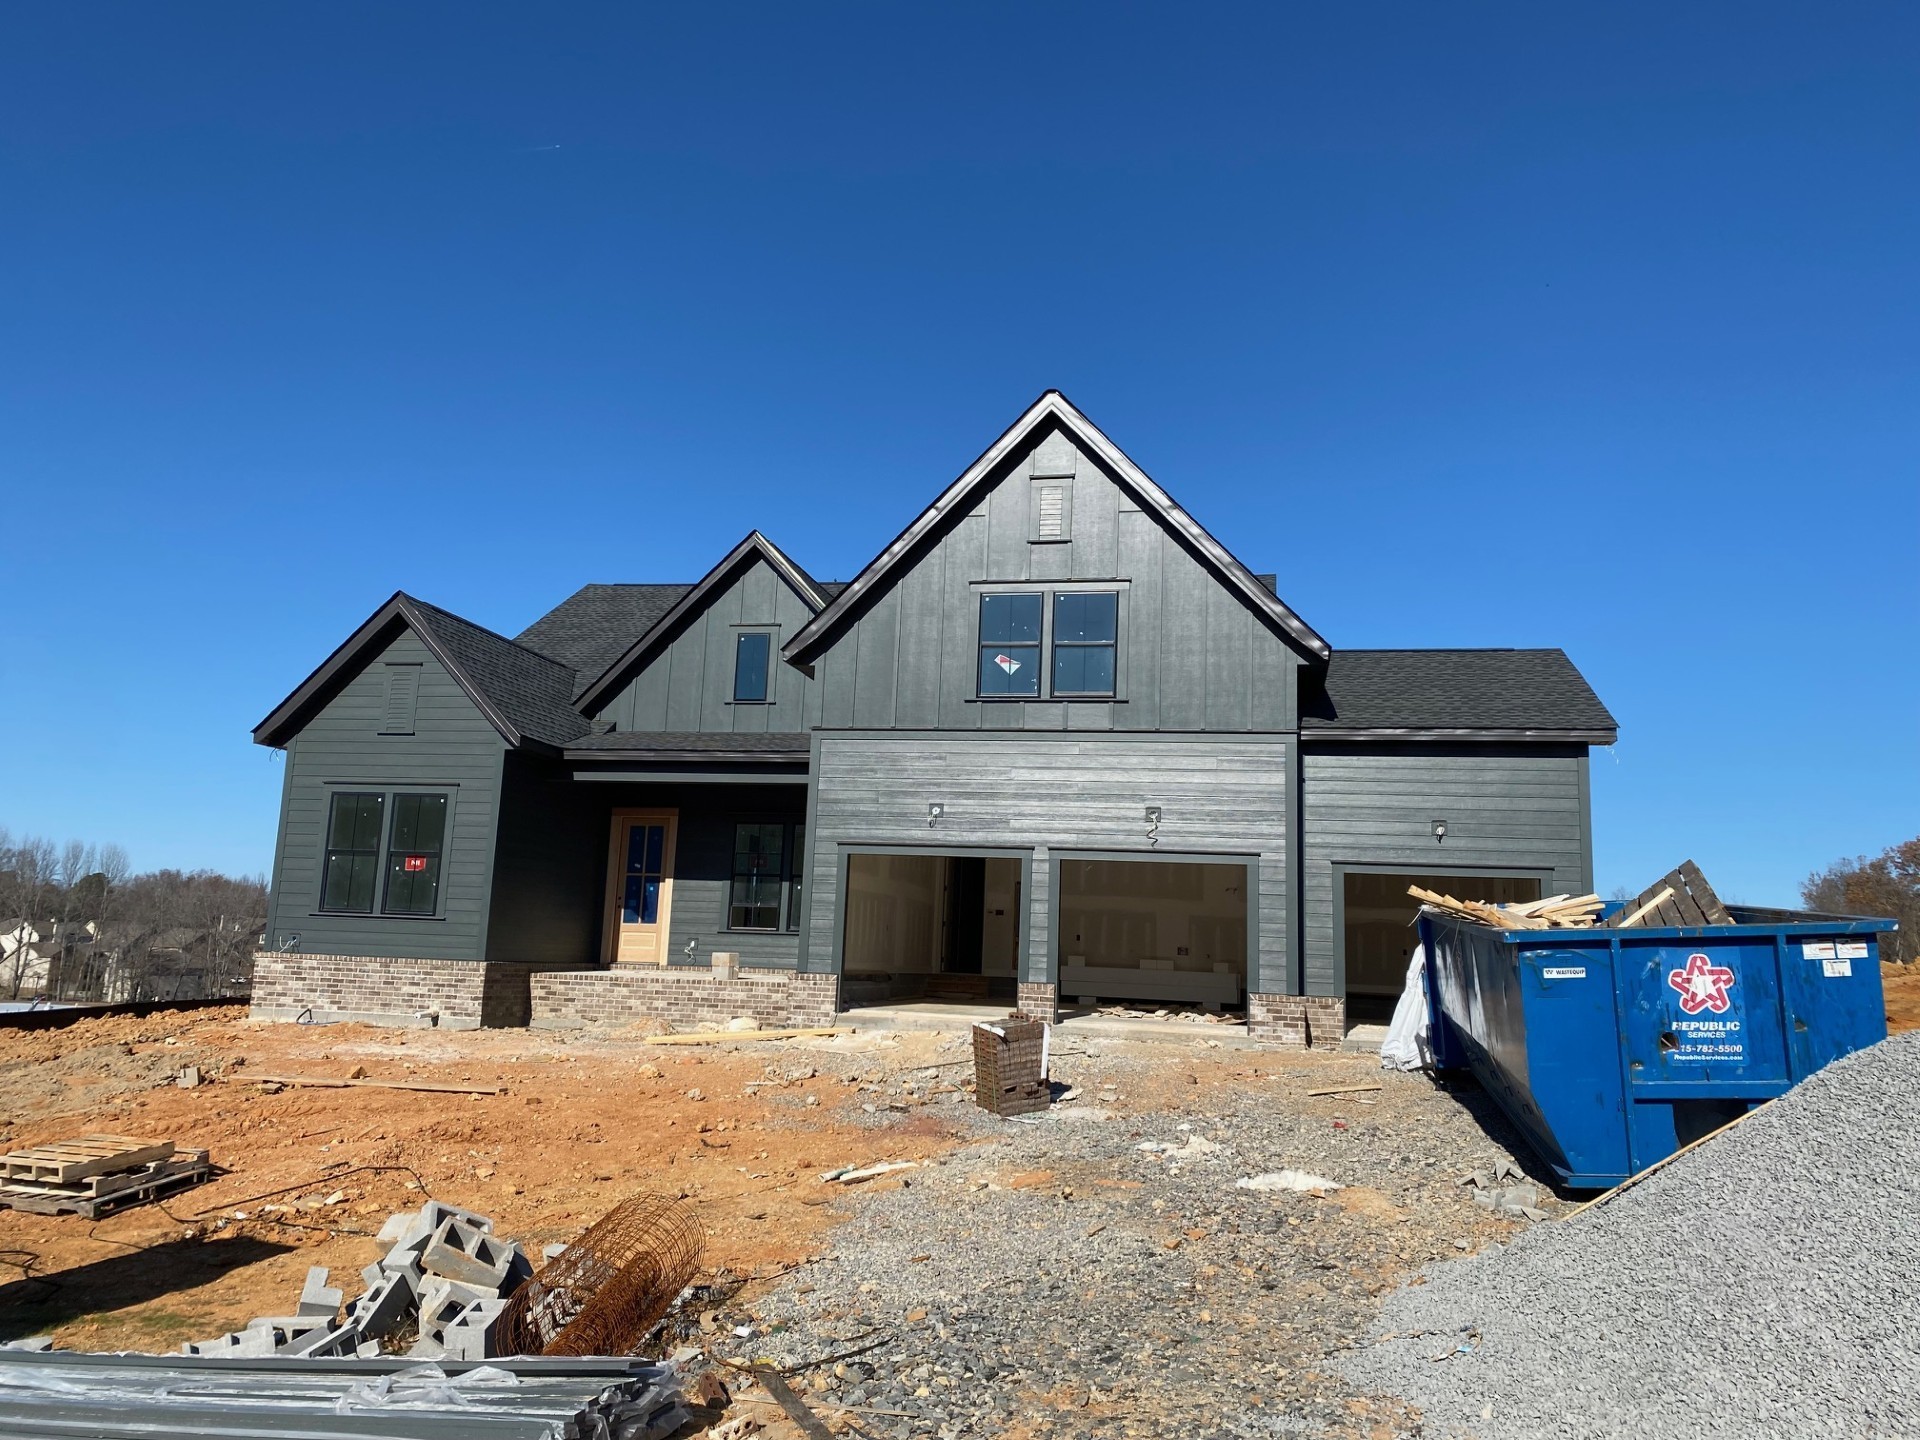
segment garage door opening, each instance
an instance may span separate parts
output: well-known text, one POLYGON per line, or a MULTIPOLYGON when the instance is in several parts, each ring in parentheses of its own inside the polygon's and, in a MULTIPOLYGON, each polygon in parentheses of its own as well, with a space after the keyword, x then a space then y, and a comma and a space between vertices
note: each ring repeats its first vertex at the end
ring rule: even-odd
POLYGON ((1059 985, 1062 1002, 1090 1006, 1104 1001, 1197 1004, 1214 1011, 1243 1004, 1248 948, 1248 869, 1244 862, 1065 860, 1060 861, 1059 985))
POLYGON ((1013 1000, 1017 992, 1022 866, 1017 858, 906 854, 853 854, 848 857, 841 1003, 848 1008, 907 1000, 1013 1000))
POLYGON ((1387 1021, 1404 986, 1407 969, 1418 938, 1415 922, 1420 904, 1407 893, 1410 884, 1457 897, 1494 903, 1523 902, 1543 898, 1541 878, 1447 874, 1359 873, 1348 871, 1344 877, 1344 945, 1348 1023, 1387 1021))

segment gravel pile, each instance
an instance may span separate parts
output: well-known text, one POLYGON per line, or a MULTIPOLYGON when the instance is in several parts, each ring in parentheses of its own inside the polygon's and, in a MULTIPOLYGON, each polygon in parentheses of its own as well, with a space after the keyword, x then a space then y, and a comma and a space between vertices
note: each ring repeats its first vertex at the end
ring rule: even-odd
POLYGON ((1920 1034, 1912 1032, 1835 1063, 1765 1110, 1622 1195, 1577 1218, 1528 1231, 1504 1248, 1427 1270, 1426 1283, 1402 1289, 1382 1309, 1375 1343, 1342 1361, 1355 1383, 1406 1397, 1423 1411, 1430 1435, 1468 1434, 1490 1440, 1631 1435, 1638 1437, 1909 1437, 1920 1434, 1920 1285, 1920 1034))
MULTIPOLYGON (((941 1163, 904 1173, 905 1189, 848 1191, 851 1219, 835 1230, 827 1256, 793 1273, 739 1317, 750 1331, 734 1353, 802 1368, 793 1381, 824 1414, 845 1405, 868 1435, 885 1438, 1022 1435, 1187 1436, 1353 1435, 1404 1417, 1403 1404, 1358 1399, 1327 1355, 1363 1342, 1380 1296, 1421 1265, 1506 1237, 1515 1226, 1473 1205, 1459 1172, 1505 1157, 1476 1112, 1417 1076, 1386 1075, 1379 1093, 1309 1100, 1308 1087, 1377 1079, 1372 1058, 1318 1057, 1277 1075, 1262 1055, 1245 1059, 1260 1072, 1219 1085, 1187 1076, 1177 1047, 1150 1045, 1060 1057, 1055 1074, 1080 1096, 1029 1122, 993 1118, 968 1103, 906 1115, 878 1106, 872 1154, 844 1156, 849 1164, 886 1158, 884 1129, 938 1118, 975 1138, 941 1163), (1345 1188, 1326 1194, 1238 1189, 1237 1179, 1291 1167, 1336 1180, 1345 1188)), ((914 1081, 891 1075, 884 1095, 914 1081)))

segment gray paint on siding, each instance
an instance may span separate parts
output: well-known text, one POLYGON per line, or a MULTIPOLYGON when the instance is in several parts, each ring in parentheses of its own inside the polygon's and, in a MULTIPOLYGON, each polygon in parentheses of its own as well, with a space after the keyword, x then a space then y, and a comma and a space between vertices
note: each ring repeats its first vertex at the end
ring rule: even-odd
POLYGON ((874 844, 1033 850, 1033 893, 1027 897, 1030 947, 1022 965, 1025 979, 1040 981, 1054 974, 1053 939, 1048 929, 1048 860, 1051 850, 1208 853, 1259 857, 1259 934, 1248 947, 1257 967, 1254 989, 1284 990, 1290 949, 1287 817, 1289 739, 1211 736, 1024 734, 982 736, 824 732, 816 737, 807 969, 837 971, 841 938, 835 884, 841 847, 874 844), (1145 831, 1145 806, 1163 807, 1158 848, 1148 844, 1145 831), (936 800, 946 808, 937 829, 927 825, 927 805, 936 800))
POLYGON ((817 704, 810 693, 814 683, 800 670, 781 661, 779 647, 813 617, 810 609, 764 560, 756 559, 731 584, 715 593, 708 604, 599 711, 596 718, 611 720, 618 731, 721 732, 799 732, 817 721, 817 704), (739 704, 732 702, 736 637, 743 629, 763 630, 773 635, 769 680, 769 704, 739 704))
POLYGON ((282 826, 276 855, 268 943, 297 933, 301 953, 481 960, 486 954, 488 910, 504 743, 489 721, 410 628, 401 632, 327 703, 288 744, 282 826), (341 788, 443 787, 453 794, 445 856, 438 918, 314 914, 319 902, 330 795, 341 788), (414 734, 381 734, 387 707, 387 663, 419 666, 414 734))
POLYGON ((609 811, 606 795, 598 787, 574 783, 568 766, 524 753, 510 752, 505 756, 487 945, 487 959, 582 967, 599 964, 608 857, 609 811))
POLYGON ((1048 429, 1031 448, 1011 455, 970 511, 952 520, 867 606, 816 663, 823 704, 821 723, 832 729, 1054 730, 1065 728, 1215 732, 1286 731, 1296 727, 1297 670, 1303 656, 1215 578, 1156 516, 1144 511, 1108 470, 1058 429, 1048 429), (1098 707, 1042 701, 976 704, 978 582, 1128 581, 1119 665, 1123 677, 1120 703, 1098 707), (1070 540, 1034 543, 1034 472, 1072 468, 1070 540))
POLYGON ((1372 748, 1357 745, 1309 747, 1303 755, 1302 835, 1305 993, 1329 995, 1345 994, 1344 956, 1335 924, 1334 865, 1363 870, 1369 865, 1420 866, 1439 873, 1461 869, 1514 870, 1545 873, 1549 891, 1585 892, 1591 872, 1584 747, 1398 746, 1372 748), (1447 821, 1445 842, 1433 839, 1432 821, 1447 821))

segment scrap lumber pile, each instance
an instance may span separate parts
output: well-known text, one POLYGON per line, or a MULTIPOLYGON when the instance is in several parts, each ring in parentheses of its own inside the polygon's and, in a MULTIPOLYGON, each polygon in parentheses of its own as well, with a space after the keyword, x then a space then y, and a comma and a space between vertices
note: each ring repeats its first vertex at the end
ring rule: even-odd
POLYGON ((1408 893, 1428 906, 1480 924, 1509 929, 1584 928, 1594 926, 1603 903, 1596 893, 1576 897, 1562 894, 1531 902, 1512 904, 1500 904, 1460 899, 1410 884, 1408 893))
POLYGON ((518 1358, 472 1366, 401 1359, 228 1359, 0 1349, 0 1435, 86 1436, 104 1440, 201 1440, 215 1435, 234 1440, 284 1440, 291 1436, 381 1437, 385 1440, 664 1440, 689 1420, 680 1365, 619 1358, 570 1359, 518 1358))
POLYGON ((174 1143, 108 1135, 87 1135, 71 1140, 14 1151, 0 1157, 0 1206, 40 1214, 72 1213, 93 1220, 130 1205, 146 1203, 167 1192, 200 1183, 213 1173, 206 1149, 179 1149, 174 1143))
POLYGON ((1695 863, 1689 859, 1651 886, 1604 923, 1608 928, 1628 928, 1642 926, 1683 928, 1736 923, 1695 863))
POLYGON ((377 1236, 388 1252, 361 1272, 366 1290, 345 1304, 342 1289, 328 1285, 327 1267, 312 1266, 293 1315, 256 1317, 241 1331, 182 1347, 184 1356, 260 1359, 274 1356, 328 1360, 377 1358, 412 1337, 406 1356, 415 1360, 471 1363, 511 1354, 631 1354, 692 1275, 703 1244, 697 1220, 679 1200, 638 1195, 621 1203, 571 1247, 560 1247, 537 1275, 518 1243, 495 1236, 491 1218, 437 1201, 392 1216, 377 1236), (578 1278, 565 1306, 545 1308, 548 1328, 531 1341, 519 1316, 555 1287, 538 1283, 556 1267, 578 1278), (653 1227, 630 1235, 622 1228, 636 1205, 654 1219, 653 1227), (629 1242, 615 1255, 594 1240, 612 1225, 629 1242), (671 1228, 673 1245, 658 1243, 671 1228))

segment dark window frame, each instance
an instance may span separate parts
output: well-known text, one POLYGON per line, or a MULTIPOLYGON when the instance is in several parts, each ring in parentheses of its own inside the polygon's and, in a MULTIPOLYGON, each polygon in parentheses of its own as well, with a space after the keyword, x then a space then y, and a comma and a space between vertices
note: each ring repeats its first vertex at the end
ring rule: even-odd
POLYGON ((430 918, 438 915, 445 876, 445 860, 452 803, 451 792, 423 789, 391 791, 387 825, 387 847, 384 866, 380 914, 405 918, 430 918), (401 846, 394 843, 400 826, 403 801, 410 800, 441 800, 439 835, 436 844, 428 846, 417 843, 401 846), (396 876, 413 873, 404 870, 404 858, 414 855, 426 856, 428 863, 421 872, 430 874, 432 903, 425 909, 396 909, 394 892, 396 876), (402 868, 396 871, 395 860, 401 861, 402 868))
POLYGON ((736 632, 732 704, 772 704, 772 696, 774 636, 772 632, 764 629, 746 629, 736 632), (758 696, 741 694, 743 646, 750 639, 760 641, 764 647, 761 657, 760 692, 758 696))
POLYGON ((797 933, 801 927, 801 905, 804 893, 804 848, 806 825, 804 820, 797 820, 743 816, 734 821, 726 902, 725 933, 772 935, 797 933), (735 908, 762 909, 766 906, 736 906, 734 886, 750 873, 739 870, 741 830, 748 826, 779 829, 781 841, 781 861, 777 875, 771 877, 778 888, 775 922, 772 926, 736 924, 735 908))
POLYGON ((445 917, 446 857, 451 847, 456 791, 453 787, 422 785, 396 785, 392 786, 344 785, 328 787, 329 799, 322 848, 322 867, 314 915, 347 915, 398 920, 437 920, 445 917), (389 873, 395 854, 426 853, 417 846, 398 851, 392 843, 399 797, 413 795, 441 797, 447 803, 438 850, 434 853, 440 866, 434 881, 434 905, 431 911, 401 911, 388 908, 389 873), (332 846, 335 807, 342 798, 372 797, 380 801, 379 832, 375 848, 332 846), (373 858, 373 888, 366 907, 347 908, 328 904, 329 880, 336 852, 373 858))
POLYGON ((1114 699, 1118 697, 1119 675, 1118 637, 1120 626, 1120 598, 1118 590, 1094 590, 1066 589, 1051 591, 1053 605, 1049 607, 1048 652, 1048 692, 1050 696, 1065 699, 1114 699), (1113 614, 1112 637, 1104 641, 1064 640, 1059 638, 1058 611, 1062 599, 1098 596, 1111 600, 1113 614), (1109 651, 1111 684, 1104 690, 1061 690, 1056 683, 1059 654, 1063 650, 1103 650, 1109 651))
POLYGON ((1043 698, 1048 613, 1047 590, 1042 588, 982 591, 976 605, 976 629, 975 698, 986 702, 1031 701, 1043 698), (983 636, 987 607, 992 600, 1031 599, 1036 602, 1038 612, 1035 638, 1031 641, 988 641, 983 636), (988 692, 981 682, 990 661, 989 652, 1006 652, 1030 650, 1034 689, 1030 692, 988 692))
POLYGON ((386 791, 366 789, 340 789, 330 794, 322 848, 323 860, 318 902, 321 913, 355 915, 376 913, 380 895, 388 816, 386 791), (361 802, 370 799, 376 802, 378 809, 372 845, 335 846, 335 841, 341 801, 361 802), (328 903, 335 876, 335 865, 343 857, 349 857, 352 872, 348 879, 349 900, 361 859, 370 861, 370 883, 367 888, 365 905, 328 903))

